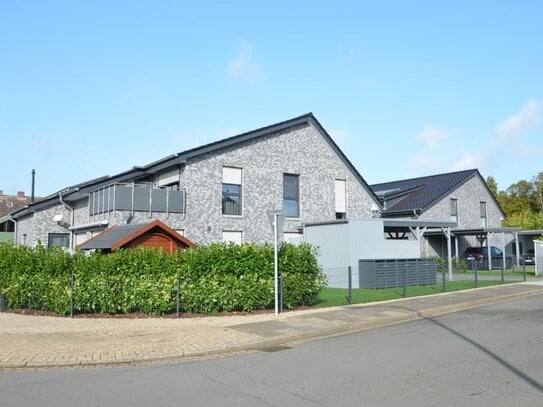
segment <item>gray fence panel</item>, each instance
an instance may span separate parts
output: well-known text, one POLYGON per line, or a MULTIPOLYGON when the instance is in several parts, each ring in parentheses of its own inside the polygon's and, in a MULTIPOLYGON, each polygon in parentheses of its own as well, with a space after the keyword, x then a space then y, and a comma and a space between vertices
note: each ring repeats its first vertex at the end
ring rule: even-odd
POLYGON ((371 260, 359 260, 359 288, 394 288, 404 286, 404 277, 408 286, 425 285, 433 285, 437 283, 437 259, 375 259, 371 260))

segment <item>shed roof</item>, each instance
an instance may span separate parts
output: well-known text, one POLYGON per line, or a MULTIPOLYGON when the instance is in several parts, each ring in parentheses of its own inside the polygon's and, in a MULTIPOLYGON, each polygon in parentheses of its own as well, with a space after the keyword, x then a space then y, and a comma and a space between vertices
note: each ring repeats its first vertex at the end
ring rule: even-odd
POLYGON ((146 233, 158 230, 166 234, 169 238, 173 240, 181 246, 186 247, 193 247, 196 245, 188 239, 182 236, 159 220, 144 224, 133 224, 115 225, 109 228, 78 246, 79 249, 87 250, 94 249, 104 249, 115 250, 123 247, 146 233))

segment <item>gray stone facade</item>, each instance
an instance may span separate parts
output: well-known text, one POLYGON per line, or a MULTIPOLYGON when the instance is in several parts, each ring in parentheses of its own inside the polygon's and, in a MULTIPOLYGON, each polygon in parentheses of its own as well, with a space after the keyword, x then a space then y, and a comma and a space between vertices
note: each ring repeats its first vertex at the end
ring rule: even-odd
MULTIPOLYGON (((271 209, 281 209, 283 205, 283 174, 294 174, 299 176, 299 194, 300 218, 287 218, 284 227, 284 232, 299 232, 303 222, 326 221, 335 219, 335 180, 346 180, 346 216, 353 218, 371 217, 373 208, 378 204, 374 197, 335 151, 320 131, 310 121, 208 153, 198 155, 182 165, 179 172, 179 185, 186 190, 186 213, 135 212, 129 218, 126 212, 112 211, 92 216, 89 211, 88 196, 71 203, 73 213, 60 203, 21 218, 17 222, 17 243, 34 246, 39 241, 47 243, 49 233, 69 233, 73 248, 89 238, 107 226, 123 223, 145 223, 158 218, 174 229, 183 232, 187 238, 198 244, 205 244, 222 240, 223 231, 241 231, 243 242, 269 242, 273 240, 273 233, 265 212, 271 209), (242 210, 240 216, 222 215, 222 197, 223 167, 241 168, 242 177, 241 192, 242 210), (53 216, 61 214, 63 222, 55 221, 53 216)), ((173 168, 164 168, 163 173, 171 172, 173 168)), ((154 179, 160 179, 160 174, 155 174, 154 179)))
MULTIPOLYGON (((423 213, 420 218, 427 220, 445 220, 447 221, 451 219, 450 206, 450 199, 457 199, 457 209, 458 229, 476 229, 481 228, 480 209, 480 202, 486 202, 487 227, 492 228, 500 228, 502 220, 502 213, 495 200, 482 180, 478 177, 473 177, 456 189, 452 191, 445 197, 423 213)), ((423 250, 425 254, 432 256, 436 255, 446 257, 446 241, 445 236, 439 236, 437 237, 431 237, 425 241, 423 250)), ((480 245, 474 236, 458 236, 458 255, 462 254, 466 247, 480 245)), ((502 247, 502 239, 501 235, 492 235, 490 239, 491 245, 502 247)), ((456 243, 452 244, 454 252, 456 243)))

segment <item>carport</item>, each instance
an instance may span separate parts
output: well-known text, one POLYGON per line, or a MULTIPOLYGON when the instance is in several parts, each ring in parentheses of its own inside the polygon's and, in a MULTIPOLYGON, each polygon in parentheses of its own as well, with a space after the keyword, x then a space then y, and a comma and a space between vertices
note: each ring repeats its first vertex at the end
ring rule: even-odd
MULTIPOLYGON (((485 228, 463 229, 457 229, 449 230, 452 236, 448 238, 448 252, 450 257, 451 247, 450 248, 451 241, 451 237, 470 236, 474 236, 483 248, 485 241, 488 253, 491 253, 490 246, 491 246, 490 241, 493 235, 502 235, 502 264, 506 264, 506 254, 505 250, 506 242, 505 235, 511 235, 516 248, 516 252, 519 253, 519 243, 518 236, 521 229, 513 227, 504 227, 500 228, 485 228)), ((455 253, 456 257, 459 257, 458 248, 458 241, 455 237, 454 241, 455 243, 455 253)), ((492 256, 488 255, 488 269, 492 270, 492 256)), ((435 235, 436 231, 430 231, 425 234, 428 235, 435 235)), ((517 255, 516 266, 519 267, 519 259, 517 255)))
POLYGON ((457 222, 445 221, 430 221, 418 219, 395 219, 383 218, 385 233, 389 235, 389 238, 396 239, 406 238, 407 233, 411 232, 416 239, 422 244, 422 239, 425 234, 444 234, 447 241, 447 257, 449 281, 452 281, 453 274, 452 271, 452 246, 451 241, 452 233, 451 228, 457 226, 457 222))

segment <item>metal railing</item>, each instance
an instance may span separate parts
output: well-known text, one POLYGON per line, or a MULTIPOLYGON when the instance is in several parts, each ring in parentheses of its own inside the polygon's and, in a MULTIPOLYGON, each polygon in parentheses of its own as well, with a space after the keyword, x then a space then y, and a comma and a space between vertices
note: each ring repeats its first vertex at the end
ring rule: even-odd
POLYGON ((178 187, 162 187, 153 185, 149 183, 114 183, 98 189, 89 195, 89 213, 91 216, 118 211, 142 212, 179 213, 185 213, 186 205, 186 189, 178 187))

